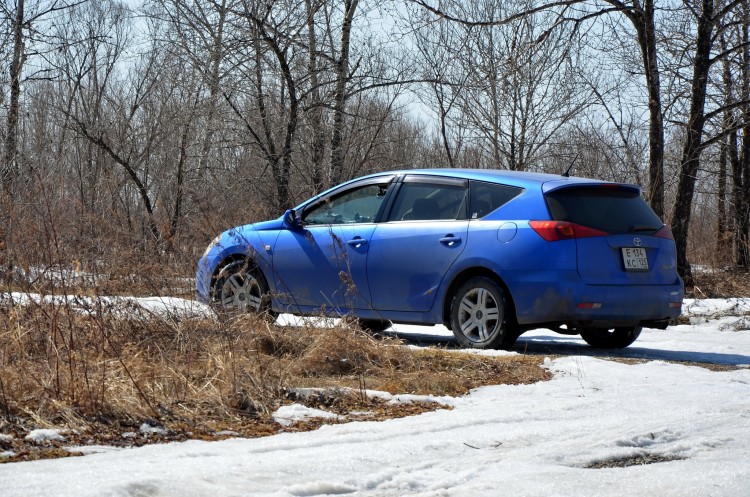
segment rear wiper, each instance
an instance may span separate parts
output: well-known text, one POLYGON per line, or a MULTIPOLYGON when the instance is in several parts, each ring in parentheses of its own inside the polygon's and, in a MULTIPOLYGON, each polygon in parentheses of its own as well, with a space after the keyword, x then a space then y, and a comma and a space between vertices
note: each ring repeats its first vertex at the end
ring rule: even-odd
POLYGON ((654 232, 658 231, 659 227, 656 227, 648 225, 634 225, 629 228, 628 232, 654 232))

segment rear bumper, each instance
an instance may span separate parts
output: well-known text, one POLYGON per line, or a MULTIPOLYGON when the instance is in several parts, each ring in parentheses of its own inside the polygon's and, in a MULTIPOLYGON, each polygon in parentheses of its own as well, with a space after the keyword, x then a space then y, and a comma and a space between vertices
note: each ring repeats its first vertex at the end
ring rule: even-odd
POLYGON ((515 304, 518 324, 523 326, 532 324, 557 322, 576 326, 607 327, 642 325, 652 327, 663 328, 669 320, 676 318, 681 314, 681 306, 684 295, 684 287, 680 280, 671 285, 591 285, 581 282, 577 275, 571 275, 571 279, 551 282, 537 281, 525 281, 515 286, 516 291, 509 285, 515 304))

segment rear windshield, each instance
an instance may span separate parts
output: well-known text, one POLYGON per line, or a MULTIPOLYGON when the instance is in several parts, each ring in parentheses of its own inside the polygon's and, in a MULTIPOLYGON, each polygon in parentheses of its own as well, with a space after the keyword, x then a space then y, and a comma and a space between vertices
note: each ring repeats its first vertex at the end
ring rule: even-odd
POLYGON ((566 188, 550 192, 546 196, 547 204, 553 220, 566 221, 593 228, 612 234, 631 233, 651 234, 659 230, 664 224, 637 192, 622 189, 610 188, 589 188, 566 188))

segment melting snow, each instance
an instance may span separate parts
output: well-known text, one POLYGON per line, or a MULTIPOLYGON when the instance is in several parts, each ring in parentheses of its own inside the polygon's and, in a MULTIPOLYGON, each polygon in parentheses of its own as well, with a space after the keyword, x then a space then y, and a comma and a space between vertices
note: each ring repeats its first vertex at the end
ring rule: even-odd
MULTIPOLYGON (((0 496, 9 497, 157 496, 161 497, 354 495, 363 497, 430 496, 630 496, 657 495, 661 497, 706 496, 745 497, 750 491, 750 368, 717 371, 673 361, 750 365, 750 330, 722 328, 722 324, 750 313, 750 299, 686 301, 685 311, 692 323, 661 330, 646 330, 634 345, 622 351, 602 353, 589 348, 579 339, 537 330, 522 336, 514 353, 532 352, 542 356, 562 355, 544 361, 554 379, 530 385, 502 385, 479 388, 466 396, 450 400, 453 409, 380 422, 366 421, 324 426, 312 432, 286 433, 260 439, 232 439, 215 442, 193 441, 148 446, 63 459, 0 464, 0 496), (588 469, 609 461, 641 461, 653 464, 588 469), (602 355, 640 360, 636 364, 603 360, 602 355)), ((286 420, 333 414, 290 405, 275 414, 286 420)), ((436 326, 420 333, 439 342, 451 341, 445 329, 436 326)), ((416 327, 395 327, 398 333, 417 334, 416 327)))

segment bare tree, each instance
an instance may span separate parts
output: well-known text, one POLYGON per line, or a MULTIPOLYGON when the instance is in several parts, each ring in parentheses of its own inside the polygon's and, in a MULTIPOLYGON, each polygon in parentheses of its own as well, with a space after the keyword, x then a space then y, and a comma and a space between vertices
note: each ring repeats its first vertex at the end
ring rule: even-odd
POLYGON ((750 269, 750 33, 750 8, 745 2, 742 7, 741 34, 741 100, 745 102, 742 109, 743 125, 741 160, 734 173, 735 183, 740 179, 738 173, 742 172, 741 188, 737 188, 742 201, 737 203, 738 259, 738 266, 746 270, 750 269))
POLYGON ((31 1, 28 5, 26 0, 17 0, 13 2, 3 2, 0 6, 0 20, 8 26, 3 26, 4 38, 10 42, 8 73, 7 79, 9 87, 7 114, 2 136, 4 143, 0 173, 0 254, 4 266, 8 267, 12 266, 14 239, 13 227, 16 200, 14 194, 21 169, 20 159, 21 153, 19 134, 21 115, 21 95, 26 65, 29 57, 35 58, 50 49, 49 45, 55 45, 54 40, 50 40, 43 34, 43 29, 38 29, 39 25, 43 25, 51 14, 71 8, 76 3, 68 0, 31 1))
POLYGON ((687 117, 686 136, 682 153, 680 175, 671 228, 674 234, 678 255, 677 263, 679 272, 688 285, 692 285, 692 271, 688 260, 687 243, 695 189, 699 171, 701 154, 706 145, 704 141, 704 129, 707 119, 714 115, 721 115, 725 109, 716 109, 707 117, 705 109, 709 77, 712 66, 722 57, 712 57, 717 30, 722 30, 724 17, 745 2, 733 1, 717 6, 713 0, 702 0, 697 9, 687 8, 694 18, 696 31, 693 55, 689 113, 687 117))
POLYGON ((213 2, 204 2, 196 0, 151 0, 150 14, 166 24, 160 36, 164 38, 160 45, 180 60, 184 60, 200 76, 207 91, 205 97, 202 90, 196 96, 201 112, 197 112, 196 118, 201 117, 201 140, 198 170, 203 172, 209 167, 214 145, 214 138, 218 128, 224 124, 219 121, 225 81, 230 75, 230 70, 225 67, 229 52, 238 49, 236 40, 226 35, 226 28, 233 10, 239 6, 237 0, 224 0, 213 2))
POLYGON ((331 140, 330 184, 335 184, 341 182, 343 171, 343 138, 345 122, 344 121, 346 109, 348 85, 350 74, 350 51, 351 35, 354 19, 360 0, 343 0, 343 17, 341 25, 340 38, 338 53, 334 53, 334 66, 336 82, 333 99, 333 122, 331 140))
POLYGON ((661 216, 664 212, 663 195, 664 189, 663 170, 664 130, 661 97, 661 89, 657 47, 657 38, 655 20, 657 9, 654 0, 633 0, 629 1, 611 0, 594 1, 591 9, 587 0, 566 0, 543 2, 536 4, 515 4, 513 9, 507 9, 500 18, 469 18, 451 13, 447 7, 436 7, 426 0, 410 0, 414 3, 442 18, 471 27, 506 25, 544 12, 556 13, 557 19, 542 36, 547 36, 559 27, 569 23, 579 26, 591 19, 620 12, 631 22, 636 31, 636 36, 642 57, 643 71, 647 84, 650 120, 649 189, 649 198, 652 208, 661 216), (578 12, 572 11, 573 7, 581 7, 578 12))
POLYGON ((324 107, 325 103, 322 94, 322 77, 318 38, 318 25, 316 21, 321 11, 325 12, 323 0, 305 0, 307 27, 307 42, 309 86, 309 101, 305 115, 311 135, 310 141, 311 157, 311 187, 312 193, 318 193, 324 188, 324 162, 326 134, 324 121, 325 117, 324 107))

